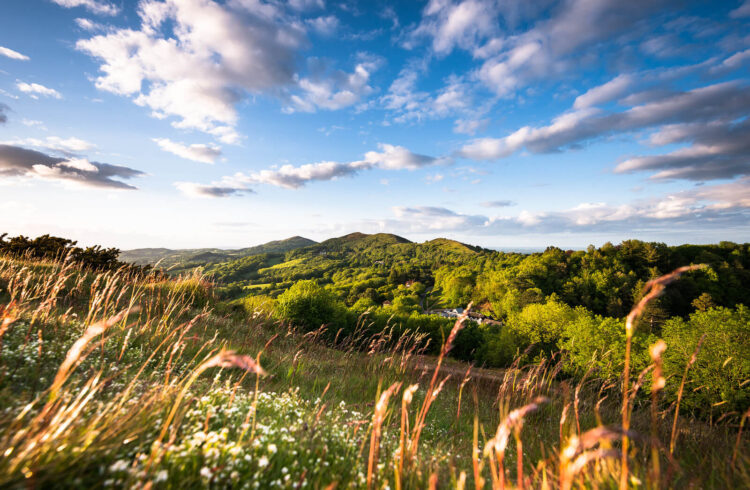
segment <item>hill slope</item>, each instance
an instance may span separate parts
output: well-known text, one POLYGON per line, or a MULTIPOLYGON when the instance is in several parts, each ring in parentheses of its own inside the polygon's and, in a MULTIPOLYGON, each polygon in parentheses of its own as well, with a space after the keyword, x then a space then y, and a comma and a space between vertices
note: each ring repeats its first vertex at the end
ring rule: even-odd
POLYGON ((318 242, 299 236, 295 236, 287 239, 268 242, 260 245, 239 249, 233 249, 227 250, 214 248, 190 249, 145 248, 122 251, 120 255, 121 260, 139 265, 154 265, 158 263, 160 268, 173 271, 182 271, 190 268, 229 261, 244 257, 268 253, 282 253, 299 248, 314 245, 318 242))

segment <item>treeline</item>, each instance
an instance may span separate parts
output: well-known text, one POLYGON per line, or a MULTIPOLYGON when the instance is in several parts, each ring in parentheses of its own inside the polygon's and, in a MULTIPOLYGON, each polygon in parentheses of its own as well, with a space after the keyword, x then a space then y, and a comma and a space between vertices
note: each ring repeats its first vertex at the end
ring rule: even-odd
POLYGON ((75 241, 46 234, 33 239, 20 235, 6 239, 8 233, 2 233, 0 237, 0 254, 21 258, 52 260, 70 260, 82 266, 95 271, 104 271, 122 269, 138 274, 145 274, 152 273, 152 266, 139 266, 123 262, 118 259, 121 250, 114 248, 104 248, 98 245, 84 248, 78 247, 75 241))

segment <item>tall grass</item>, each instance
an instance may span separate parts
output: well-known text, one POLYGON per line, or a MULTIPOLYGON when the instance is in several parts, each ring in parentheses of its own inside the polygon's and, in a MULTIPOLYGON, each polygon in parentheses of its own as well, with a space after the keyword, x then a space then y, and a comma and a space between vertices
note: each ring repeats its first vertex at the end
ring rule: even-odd
POLYGON ((120 271, 95 274, 67 262, 0 258, 0 488, 107 486, 137 488, 207 487, 370 488, 520 488, 735 487, 750 486, 745 415, 736 427, 680 419, 679 405, 663 408, 658 395, 668 381, 662 375, 663 342, 651 347, 652 365, 632 382, 629 363, 631 331, 645 305, 684 269, 654 281, 627 320, 625 369, 620 387, 597 379, 593 367, 573 388, 561 374, 561 356, 524 365, 520 356, 507 370, 493 372, 456 364, 447 357, 469 311, 458 319, 434 361, 422 356, 427 341, 418 331, 396 337, 394 327, 372 336, 364 314, 350 335, 325 335, 324 329, 305 334, 275 321, 265 312, 250 314, 226 309, 211 296, 212 285, 197 275, 168 281, 156 276, 136 277, 120 271), (637 394, 651 373, 650 396, 637 394), (469 392, 474 404, 463 402, 469 392))

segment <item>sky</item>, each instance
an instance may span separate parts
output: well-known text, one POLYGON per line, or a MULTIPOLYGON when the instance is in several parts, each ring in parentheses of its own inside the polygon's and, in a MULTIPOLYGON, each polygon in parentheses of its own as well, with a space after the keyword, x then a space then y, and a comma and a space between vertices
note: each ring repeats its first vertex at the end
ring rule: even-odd
POLYGON ((122 249, 142 247, 244 247, 296 235, 318 240, 357 231, 395 233, 415 241, 446 237, 491 248, 583 247, 634 238, 676 244, 750 240, 750 0, 679 1, 661 0, 431 0, 424 2, 301 0, 4 0, 0 6, 0 234, 36 236, 46 233, 122 249))

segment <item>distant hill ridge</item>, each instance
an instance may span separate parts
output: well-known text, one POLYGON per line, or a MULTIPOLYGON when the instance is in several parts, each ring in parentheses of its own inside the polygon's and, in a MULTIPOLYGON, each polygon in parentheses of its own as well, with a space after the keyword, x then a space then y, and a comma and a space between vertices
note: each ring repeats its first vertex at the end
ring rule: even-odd
POLYGON ((278 240, 247 248, 225 250, 216 248, 189 249, 146 248, 121 251, 120 260, 140 265, 154 265, 158 262, 160 267, 167 269, 174 266, 194 266, 222 262, 248 256, 269 253, 281 253, 317 244, 315 241, 299 236, 295 236, 282 240, 278 240))
POLYGON ((273 241, 256 246, 238 249, 223 249, 213 248, 189 249, 145 248, 121 251, 120 260, 140 265, 154 265, 158 263, 159 267, 165 269, 176 268, 183 269, 235 260, 245 257, 263 254, 280 253, 303 249, 320 254, 350 250, 354 251, 403 245, 415 245, 439 248, 456 253, 472 254, 485 250, 480 247, 468 245, 457 241, 445 238, 437 238, 417 245, 405 238, 394 234, 384 233, 369 234, 358 232, 353 233, 325 240, 319 243, 300 236, 294 236, 286 239, 273 241))

